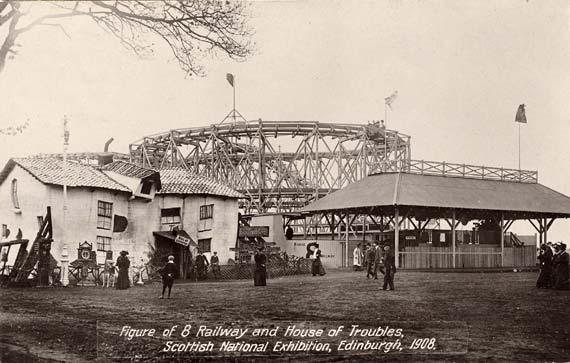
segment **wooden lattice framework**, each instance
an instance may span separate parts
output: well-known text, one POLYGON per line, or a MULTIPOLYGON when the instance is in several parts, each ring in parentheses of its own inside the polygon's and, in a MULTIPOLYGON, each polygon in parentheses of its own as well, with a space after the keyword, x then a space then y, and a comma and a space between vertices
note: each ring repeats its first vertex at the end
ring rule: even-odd
POLYGON ((130 161, 148 168, 181 167, 200 175, 210 177, 237 190, 247 197, 239 203, 246 213, 291 211, 342 187, 365 177, 370 173, 379 170, 396 169, 401 161, 410 160, 410 137, 393 130, 388 130, 378 124, 367 125, 328 123, 313 121, 247 121, 231 112, 223 122, 205 127, 178 129, 146 137, 130 145, 130 161))

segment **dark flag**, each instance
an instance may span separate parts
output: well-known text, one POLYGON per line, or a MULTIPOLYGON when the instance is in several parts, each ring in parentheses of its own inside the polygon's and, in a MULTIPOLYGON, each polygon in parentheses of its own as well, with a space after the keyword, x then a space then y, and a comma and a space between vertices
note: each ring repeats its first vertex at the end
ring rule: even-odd
POLYGON ((517 112, 515 118, 515 122, 523 123, 527 123, 527 121, 525 113, 525 106, 526 105, 522 104, 518 106, 517 112))
POLYGON ((234 87, 234 78, 233 74, 229 73, 228 72, 226 76, 227 80, 232 87, 234 87))
POLYGON ((114 219, 113 232, 123 232, 126 230, 128 225, 128 221, 126 217, 118 215, 114 215, 114 219))

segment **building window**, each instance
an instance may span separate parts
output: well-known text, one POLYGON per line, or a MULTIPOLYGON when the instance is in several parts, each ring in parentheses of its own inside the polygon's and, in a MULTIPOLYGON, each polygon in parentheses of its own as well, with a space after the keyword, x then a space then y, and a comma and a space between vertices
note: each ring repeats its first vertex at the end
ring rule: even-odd
POLYGON ((20 208, 19 204, 17 186, 17 179, 13 179, 12 182, 12 198, 13 206, 15 209, 19 209, 20 208))
POLYGON ((147 195, 151 194, 152 186, 153 185, 152 181, 145 181, 147 182, 143 182, 141 189, 141 194, 145 194, 147 195))
POLYGON ((2 224, 2 233, 1 237, 3 238, 7 238, 8 236, 8 228, 6 224, 2 224))
POLYGON ((198 242, 198 250, 202 252, 210 252, 211 250, 211 238, 206 238, 208 239, 199 239, 198 242))
POLYGON ((180 215, 180 208, 167 208, 165 209, 161 209, 161 224, 180 224, 181 220, 180 215))
POLYGON ((97 249, 99 251, 110 251, 111 249, 111 238, 109 237, 102 236, 98 236, 96 237, 97 249))
POLYGON ((200 206, 200 220, 207 219, 209 219, 213 217, 213 209, 214 205, 212 204, 208 205, 200 206))
POLYGON ((111 229, 112 221, 112 203, 102 201, 98 201, 98 211, 97 228, 104 229, 111 229))

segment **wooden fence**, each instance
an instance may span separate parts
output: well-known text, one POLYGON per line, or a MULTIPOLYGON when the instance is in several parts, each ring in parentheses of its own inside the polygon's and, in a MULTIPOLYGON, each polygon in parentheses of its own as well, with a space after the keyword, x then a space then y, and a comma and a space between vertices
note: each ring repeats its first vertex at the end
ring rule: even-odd
MULTIPOLYGON (((515 247, 508 247, 504 248, 504 254, 501 258, 501 248, 495 246, 473 245, 457 247, 455 255, 455 267, 459 269, 466 268, 486 268, 509 267, 531 267, 536 265, 536 248, 533 246, 515 247)), ((402 268, 441 269, 453 268, 453 252, 451 247, 432 247, 423 246, 419 247, 406 247, 400 254, 400 265, 402 268)))

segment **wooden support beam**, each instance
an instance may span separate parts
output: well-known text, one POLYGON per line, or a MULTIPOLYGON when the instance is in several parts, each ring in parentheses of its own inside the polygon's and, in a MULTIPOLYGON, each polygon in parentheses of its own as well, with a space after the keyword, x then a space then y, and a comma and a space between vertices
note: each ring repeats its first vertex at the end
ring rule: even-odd
POLYGON ((509 221, 508 220, 505 226, 505 232, 508 231, 509 228, 511 227, 515 220, 513 219, 509 221))
POLYGON ((501 232, 501 267, 504 267, 504 234, 505 230, 504 225, 504 217, 502 212, 501 214, 500 226, 501 232))
POLYGON ((456 237, 455 233, 456 223, 455 217, 456 219, 456 213, 454 208, 452 211, 452 222, 451 226, 452 230, 451 229, 452 237, 452 255, 453 259, 452 264, 452 268, 456 268, 456 237))
POLYGON ((350 266, 349 247, 349 220, 350 216, 348 213, 345 217, 346 222, 345 229, 345 255, 346 257, 345 262, 345 266, 343 267, 348 267, 350 266))
POLYGON ((410 222, 417 231, 418 227, 413 221, 411 217, 408 217, 409 222, 410 222))
POLYGON ((535 223, 530 219, 528 219, 528 220, 535 229, 539 234, 541 233, 541 229, 535 225, 535 223))
POLYGON ((399 216, 399 209, 396 205, 395 210, 394 216, 396 223, 395 222, 394 236, 394 240, 395 258, 395 262, 396 268, 400 268, 399 259, 399 222, 398 224, 399 216))
MULTIPOLYGON (((546 231, 548 231, 555 220, 557 218, 552 218, 546 225, 546 231)), ((547 221, 548 219, 549 218, 544 219, 547 221)))

